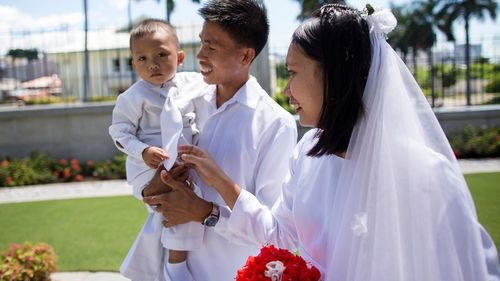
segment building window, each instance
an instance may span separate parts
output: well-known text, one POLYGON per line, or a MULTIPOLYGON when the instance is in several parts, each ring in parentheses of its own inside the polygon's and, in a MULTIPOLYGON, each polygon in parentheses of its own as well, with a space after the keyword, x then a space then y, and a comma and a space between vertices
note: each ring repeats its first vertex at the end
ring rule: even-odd
POLYGON ((131 71, 133 70, 132 65, 132 58, 127 58, 124 60, 126 60, 125 64, 127 67, 127 71, 131 71))
POLYGON ((116 59, 113 59, 113 71, 116 72, 120 72, 120 60, 118 58, 114 58, 116 59))

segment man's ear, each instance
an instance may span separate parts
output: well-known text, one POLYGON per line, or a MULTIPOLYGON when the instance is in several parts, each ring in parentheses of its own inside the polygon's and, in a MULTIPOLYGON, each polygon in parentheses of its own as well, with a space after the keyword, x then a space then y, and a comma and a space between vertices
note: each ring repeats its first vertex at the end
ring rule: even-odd
POLYGON ((248 65, 251 64, 255 57, 255 50, 252 48, 244 48, 243 51, 244 51, 243 55, 242 62, 244 65, 248 65))
POLYGON ((178 57, 177 61, 177 65, 179 66, 183 64, 185 58, 185 54, 183 50, 181 50, 177 52, 178 57))

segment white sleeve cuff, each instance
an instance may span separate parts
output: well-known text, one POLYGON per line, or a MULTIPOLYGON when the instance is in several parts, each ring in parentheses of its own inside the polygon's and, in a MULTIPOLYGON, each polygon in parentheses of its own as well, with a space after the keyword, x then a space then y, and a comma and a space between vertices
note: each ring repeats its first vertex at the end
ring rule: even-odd
POLYGON ((137 140, 132 140, 126 145, 125 150, 128 151, 128 154, 136 157, 140 159, 144 159, 142 157, 142 153, 149 145, 146 144, 137 140))
POLYGON ((257 240, 260 240, 251 235, 248 235, 249 227, 252 228, 253 224, 256 223, 253 218, 256 212, 262 211, 261 208, 263 207, 255 196, 243 189, 242 189, 234 206, 232 211, 227 207, 220 207, 220 217, 215 229, 217 233, 225 238, 232 243, 246 246, 251 245, 261 246, 263 244, 257 240))

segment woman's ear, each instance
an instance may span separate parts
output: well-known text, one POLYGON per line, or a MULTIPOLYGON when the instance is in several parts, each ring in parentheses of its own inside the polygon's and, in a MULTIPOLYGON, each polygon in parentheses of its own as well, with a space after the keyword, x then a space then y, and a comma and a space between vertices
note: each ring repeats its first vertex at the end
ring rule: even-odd
POLYGON ((252 48, 244 48, 243 51, 244 51, 242 60, 242 64, 247 65, 251 64, 255 57, 255 50, 252 48))

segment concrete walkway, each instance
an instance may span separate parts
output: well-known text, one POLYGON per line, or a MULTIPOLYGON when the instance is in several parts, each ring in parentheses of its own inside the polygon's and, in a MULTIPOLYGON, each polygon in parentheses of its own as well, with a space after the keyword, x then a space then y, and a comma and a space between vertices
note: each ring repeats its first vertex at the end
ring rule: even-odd
POLYGON ((26 202, 52 200, 78 198, 105 197, 127 195, 132 195, 132 188, 127 184, 125 180, 110 180, 106 181, 94 181, 82 182, 62 183, 26 186, 17 188, 0 188, 0 203, 7 203, 26 202))
MULTIPOLYGON (((0 204, 7 203, 25 202, 62 199, 79 198, 102 197, 132 195, 132 188, 123 180, 112 180, 108 181, 95 181, 74 183, 52 184, 41 185, 18 188, 0 188, 0 204)), ((115 272, 57 272, 52 275, 53 281, 131 281, 115 272)), ((500 172, 500 158, 492 159, 470 160, 459 160, 459 164, 464 174, 471 173, 500 172)))
POLYGON ((115 272, 58 272, 51 275, 52 281, 131 281, 120 274, 115 272))

